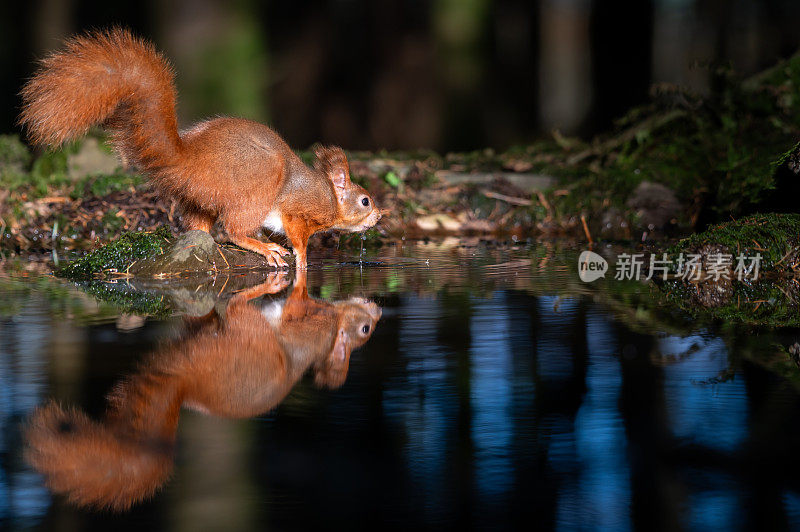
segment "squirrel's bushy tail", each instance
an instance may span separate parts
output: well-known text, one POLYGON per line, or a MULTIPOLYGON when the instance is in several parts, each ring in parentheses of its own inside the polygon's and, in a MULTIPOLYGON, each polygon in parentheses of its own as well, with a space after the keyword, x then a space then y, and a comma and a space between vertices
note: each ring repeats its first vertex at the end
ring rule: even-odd
POLYGON ((24 430, 26 461, 43 476, 50 489, 65 496, 79 506, 124 510, 153 494, 167 479, 172 469, 172 453, 171 444, 144 438, 127 428, 94 421, 82 412, 72 409, 65 409, 52 402, 35 409, 24 430))
POLYGON ((126 29, 116 28, 69 39, 63 49, 43 59, 38 70, 22 89, 23 108, 19 122, 26 127, 33 143, 55 146, 84 135, 93 125, 104 125, 113 132, 112 143, 124 161, 156 174, 176 163, 181 149, 181 141, 177 128, 174 76, 168 61, 148 42, 134 36, 126 29))

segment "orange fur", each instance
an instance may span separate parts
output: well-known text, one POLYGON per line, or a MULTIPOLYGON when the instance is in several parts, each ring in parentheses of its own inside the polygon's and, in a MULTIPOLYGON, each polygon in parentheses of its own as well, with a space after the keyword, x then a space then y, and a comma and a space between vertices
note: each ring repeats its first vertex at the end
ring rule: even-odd
POLYGON ((20 118, 35 143, 55 146, 85 134, 90 126, 100 124, 111 130, 111 141, 121 159, 140 168, 162 194, 177 201, 183 209, 186 228, 208 230, 218 221, 233 243, 265 256, 274 267, 285 267, 286 250, 274 244, 265 244, 252 238, 264 225, 284 231, 294 247, 297 267, 305 270, 308 238, 317 231, 332 229, 362 231, 376 224, 382 214, 364 189, 350 182, 347 158, 341 148, 318 148, 314 168, 307 167, 275 131, 264 125, 243 119, 222 117, 206 120, 181 133, 177 131, 176 97, 171 66, 152 44, 118 28, 68 39, 64 49, 43 59, 38 71, 22 90, 23 109, 20 118))
POLYGON ((151 355, 136 374, 120 382, 109 395, 107 413, 101 421, 94 421, 78 410, 62 408, 53 402, 38 408, 30 418, 25 433, 27 461, 44 476, 49 487, 78 505, 123 510, 153 494, 170 476, 180 411, 182 406, 220 417, 238 418, 255 416, 272 409, 283 400, 298 380, 310 369, 318 386, 341 387, 347 374, 351 350, 368 341, 382 312, 374 303, 356 299, 331 303, 308 297, 304 277, 300 275, 289 297, 283 302, 280 313, 259 310, 247 300, 285 288, 285 277, 272 280, 238 294, 229 302, 224 317, 214 313, 200 319, 187 318, 184 337, 160 349, 151 355))

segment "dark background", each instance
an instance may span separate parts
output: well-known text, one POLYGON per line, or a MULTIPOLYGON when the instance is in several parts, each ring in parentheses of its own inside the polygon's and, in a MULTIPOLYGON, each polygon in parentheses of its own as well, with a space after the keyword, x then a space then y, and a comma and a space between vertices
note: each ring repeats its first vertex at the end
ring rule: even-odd
POLYGON ((0 131, 17 131, 18 89, 34 67, 34 59, 59 46, 63 38, 78 31, 119 23, 151 39, 172 59, 178 73, 180 123, 185 126, 210 115, 231 114, 271 123, 294 147, 305 147, 316 141, 338 143, 350 149, 407 149, 464 150, 491 146, 499 149, 529 141, 559 128, 563 133, 587 136, 606 129, 628 108, 644 100, 652 83, 679 83, 700 92, 709 90, 709 64, 728 63, 745 76, 794 53, 800 46, 800 3, 795 0, 436 0, 239 1, 189 0, 138 3, 43 0, 28 2, 4 2, 0 8, 0 131))

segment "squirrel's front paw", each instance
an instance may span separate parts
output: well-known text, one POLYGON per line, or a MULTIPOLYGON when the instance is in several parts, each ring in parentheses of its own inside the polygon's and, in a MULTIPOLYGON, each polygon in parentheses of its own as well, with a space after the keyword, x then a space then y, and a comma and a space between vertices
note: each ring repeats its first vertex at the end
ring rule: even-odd
POLYGON ((267 243, 248 237, 229 235, 230 241, 239 246, 250 251, 257 253, 265 257, 269 265, 279 269, 288 268, 288 264, 281 257, 289 253, 286 249, 279 245, 271 242, 267 243))
POLYGON ((288 265, 282 257, 290 254, 290 252, 285 248, 277 244, 271 243, 264 244, 265 251, 263 254, 266 258, 269 264, 279 269, 288 268, 288 265))
POLYGON ((285 248, 279 245, 275 244, 269 244, 267 245, 274 246, 273 251, 277 252, 278 253, 282 256, 287 256, 292 255, 292 251, 285 248))
POLYGON ((289 267, 286 261, 281 258, 281 254, 277 251, 266 250, 263 254, 267 261, 269 265, 274 267, 277 269, 285 269, 289 267))
POLYGON ((269 272, 264 282, 245 291, 251 298, 253 294, 257 297, 261 295, 278 293, 285 289, 289 284, 289 275, 285 272, 269 272))

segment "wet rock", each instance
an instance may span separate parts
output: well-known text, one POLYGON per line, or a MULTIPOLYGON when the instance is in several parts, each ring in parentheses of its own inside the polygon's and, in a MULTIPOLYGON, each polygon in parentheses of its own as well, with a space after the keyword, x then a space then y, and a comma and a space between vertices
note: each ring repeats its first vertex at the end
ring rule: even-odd
POLYGON ((795 342, 791 347, 790 345, 788 349, 791 360, 800 368, 800 343, 795 342))
POLYGON ((651 230, 665 227, 671 224, 673 220, 677 218, 681 210, 681 205, 673 191, 662 184, 644 181, 636 188, 627 202, 627 206, 635 211, 643 227, 651 230))
POLYGON ((171 307, 175 310, 185 315, 192 316, 202 316, 213 310, 217 300, 213 291, 207 289, 198 291, 187 287, 181 287, 176 289, 168 290, 167 295, 170 301, 171 307))
POLYGON ((216 243, 212 236, 204 231, 194 230, 182 234, 165 252, 150 258, 139 261, 128 269, 129 273, 135 276, 147 276, 162 277, 192 273, 261 269, 271 268, 264 257, 238 248, 223 246, 216 243))
POLYGON ((128 313, 122 313, 117 317, 116 322, 117 331, 126 332, 131 332, 141 328, 145 324, 146 320, 142 316, 128 313))

